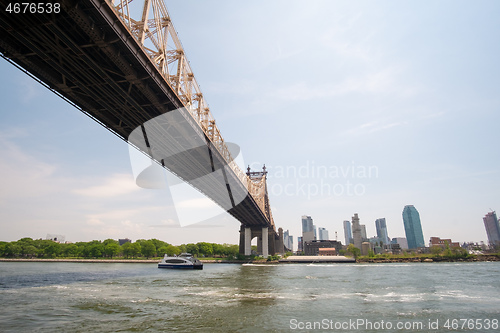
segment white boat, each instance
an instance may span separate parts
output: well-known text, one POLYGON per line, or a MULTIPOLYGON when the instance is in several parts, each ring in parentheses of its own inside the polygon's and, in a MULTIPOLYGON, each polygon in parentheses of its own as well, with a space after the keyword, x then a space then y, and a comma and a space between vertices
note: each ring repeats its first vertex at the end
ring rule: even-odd
POLYGON ((203 263, 199 260, 188 253, 183 253, 178 256, 168 256, 166 253, 164 257, 158 264, 158 268, 184 269, 203 269, 203 263))

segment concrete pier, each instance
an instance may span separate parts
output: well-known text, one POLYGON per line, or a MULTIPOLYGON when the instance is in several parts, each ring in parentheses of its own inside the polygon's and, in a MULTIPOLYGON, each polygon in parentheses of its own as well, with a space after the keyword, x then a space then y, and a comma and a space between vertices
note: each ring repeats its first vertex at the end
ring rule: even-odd
POLYGON ((244 255, 248 256, 251 255, 251 228, 247 228, 249 227, 245 228, 245 232, 244 237, 245 237, 244 242, 244 255))
POLYGON ((248 227, 241 225, 240 230, 240 236, 239 253, 247 256, 251 255, 251 242, 253 238, 257 237, 257 254, 266 258, 270 255, 280 254, 284 254, 283 239, 283 234, 282 230, 277 235, 270 227, 248 227))

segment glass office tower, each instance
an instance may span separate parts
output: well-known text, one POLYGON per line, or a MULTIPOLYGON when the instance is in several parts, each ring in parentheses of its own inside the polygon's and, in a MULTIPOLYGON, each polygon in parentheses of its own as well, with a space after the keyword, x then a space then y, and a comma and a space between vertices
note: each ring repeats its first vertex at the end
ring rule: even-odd
POLYGON ((418 212, 413 205, 408 205, 404 207, 403 214, 403 219, 405 231, 409 249, 415 249, 419 247, 425 247, 425 244, 421 224, 420 217, 418 212))

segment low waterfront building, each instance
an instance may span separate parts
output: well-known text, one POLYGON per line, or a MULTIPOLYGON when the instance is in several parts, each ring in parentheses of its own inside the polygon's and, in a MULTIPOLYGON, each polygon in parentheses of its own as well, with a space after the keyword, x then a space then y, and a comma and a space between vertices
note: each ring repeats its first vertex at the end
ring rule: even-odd
POLYGON ((371 249, 371 243, 369 242, 363 242, 362 244, 361 251, 361 255, 365 256, 369 254, 369 252, 371 249))
POLYGON ((399 244, 399 245, 402 250, 406 250, 408 249, 408 245, 407 240, 405 237, 397 237, 393 238, 391 243, 394 244, 399 244))
POLYGON ((342 248, 342 246, 341 242, 332 240, 314 240, 308 242, 304 241, 304 254, 307 255, 311 256, 315 256, 319 255, 319 249, 322 248, 335 248, 335 252, 337 255, 342 248))
POLYGON ((430 240, 429 247, 438 246, 444 249, 446 248, 446 244, 447 245, 451 248, 456 247, 460 247, 460 246, 459 242, 452 242, 452 240, 450 239, 442 239, 438 237, 431 237, 430 240))
POLYGON ((335 256, 336 254, 336 249, 334 248, 319 248, 318 251, 319 256, 335 256))
POLYGON ((386 252, 388 252, 394 254, 399 254, 403 251, 402 250, 399 243, 391 243, 383 245, 385 253, 386 252))

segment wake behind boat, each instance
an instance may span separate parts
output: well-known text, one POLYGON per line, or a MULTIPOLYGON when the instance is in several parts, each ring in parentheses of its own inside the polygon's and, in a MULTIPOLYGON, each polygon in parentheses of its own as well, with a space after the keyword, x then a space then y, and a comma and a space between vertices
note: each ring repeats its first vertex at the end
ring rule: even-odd
POLYGON ((166 254, 162 260, 158 264, 158 268, 184 269, 203 269, 203 263, 199 260, 188 253, 183 253, 178 256, 169 256, 166 254))

